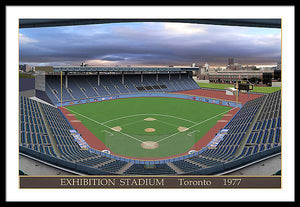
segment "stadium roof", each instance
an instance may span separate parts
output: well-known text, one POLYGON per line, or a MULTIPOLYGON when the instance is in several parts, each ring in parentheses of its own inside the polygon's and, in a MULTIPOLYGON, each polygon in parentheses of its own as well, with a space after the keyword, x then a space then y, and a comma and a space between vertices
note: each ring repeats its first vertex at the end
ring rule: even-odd
POLYGON ((239 26, 254 27, 277 28, 281 28, 281 19, 240 19, 175 19, 154 19, 148 18, 150 19, 19 19, 19 28, 24 28, 45 27, 68 26, 76 25, 99 24, 115 23, 134 22, 177 22, 185 23, 208 24, 218 25, 239 26))
POLYGON ((91 66, 54 66, 53 69, 54 72, 182 72, 193 71, 197 71, 200 69, 197 67, 167 67, 169 66, 163 67, 130 67, 132 66, 124 67, 117 66, 113 67, 109 67, 91 66))

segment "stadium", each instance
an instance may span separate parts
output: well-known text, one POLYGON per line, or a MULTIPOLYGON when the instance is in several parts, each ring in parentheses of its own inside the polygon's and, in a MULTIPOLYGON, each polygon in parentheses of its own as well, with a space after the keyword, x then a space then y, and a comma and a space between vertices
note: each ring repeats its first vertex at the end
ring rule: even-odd
POLYGON ((192 76, 193 71, 200 69, 196 67, 114 67, 78 66, 66 67, 58 66, 37 70, 34 82, 34 98, 30 98, 24 93, 20 93, 19 102, 19 153, 23 154, 61 168, 70 170, 79 174, 92 175, 216 175, 280 153, 281 149, 281 90, 271 93, 258 93, 233 90, 229 91, 200 88, 192 76))

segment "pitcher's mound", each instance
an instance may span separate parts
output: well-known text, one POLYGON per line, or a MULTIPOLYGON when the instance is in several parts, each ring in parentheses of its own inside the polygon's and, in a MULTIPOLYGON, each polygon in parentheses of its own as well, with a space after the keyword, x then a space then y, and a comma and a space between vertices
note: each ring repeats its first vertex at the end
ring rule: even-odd
POLYGON ((154 149, 158 147, 160 145, 156 142, 152 141, 146 141, 141 143, 141 147, 145 149, 154 149))
POLYGON ((147 128, 143 131, 148 132, 154 132, 156 130, 153 128, 147 128))
POLYGON ((182 132, 188 130, 188 128, 180 126, 176 129, 178 129, 178 131, 182 132))
POLYGON ((148 121, 153 121, 157 119, 153 118, 149 117, 150 118, 146 118, 143 120, 148 121))
POLYGON ((119 126, 115 126, 117 127, 110 128, 115 131, 119 132, 123 129, 119 126))

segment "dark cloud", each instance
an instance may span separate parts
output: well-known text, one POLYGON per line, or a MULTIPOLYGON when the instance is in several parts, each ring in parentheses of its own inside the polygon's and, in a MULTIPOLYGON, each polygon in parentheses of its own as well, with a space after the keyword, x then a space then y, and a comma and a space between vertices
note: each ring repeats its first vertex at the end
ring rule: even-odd
POLYGON ((121 61, 126 59, 127 58, 117 56, 113 56, 107 55, 109 56, 105 56, 101 58, 101 60, 116 61, 121 61))
POLYGON ((118 24, 103 26, 96 25, 87 27, 83 26, 72 27, 46 28, 20 30, 21 37, 19 50, 20 62, 41 64, 44 63, 63 64, 61 63, 75 64, 85 61, 94 60, 105 61, 112 64, 163 65, 189 65, 194 62, 204 61, 212 64, 226 64, 228 57, 235 57, 241 64, 264 64, 275 63, 279 59, 281 54, 280 41, 280 31, 264 31, 234 27, 229 27, 194 25, 186 25, 181 28, 181 25, 155 24, 118 24))

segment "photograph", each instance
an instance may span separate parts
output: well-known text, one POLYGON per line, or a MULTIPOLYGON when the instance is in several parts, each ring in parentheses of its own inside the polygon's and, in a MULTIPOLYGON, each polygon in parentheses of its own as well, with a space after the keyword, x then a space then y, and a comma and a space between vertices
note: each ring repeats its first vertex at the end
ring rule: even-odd
MULTIPOLYGON (((18 66, 17 82, 18 92, 15 124, 18 131, 14 143, 18 142, 17 152, 18 190, 37 189, 95 189, 116 189, 125 191, 129 189, 178 189, 202 190, 215 189, 266 189, 281 190, 283 165, 282 144, 287 137, 282 135, 282 124, 286 117, 282 115, 283 94, 289 91, 283 87, 288 81, 281 76, 291 70, 281 65, 283 61, 282 38, 284 23, 282 18, 255 17, 197 18, 188 15, 163 18, 158 17, 145 18, 137 16, 133 19, 127 16, 80 18, 38 15, 34 18, 19 16, 17 28, 18 66)), ((109 7, 113 12, 115 7, 109 7)))

